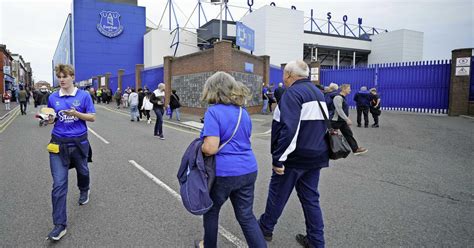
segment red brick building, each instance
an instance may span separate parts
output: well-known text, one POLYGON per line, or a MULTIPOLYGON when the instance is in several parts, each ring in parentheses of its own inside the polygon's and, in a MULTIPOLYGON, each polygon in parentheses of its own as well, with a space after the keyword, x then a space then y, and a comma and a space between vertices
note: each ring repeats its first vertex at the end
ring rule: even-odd
POLYGON ((13 59, 11 53, 7 50, 6 45, 0 44, 0 94, 3 94, 7 90, 12 88, 14 83, 14 79, 12 76, 12 65, 13 59))

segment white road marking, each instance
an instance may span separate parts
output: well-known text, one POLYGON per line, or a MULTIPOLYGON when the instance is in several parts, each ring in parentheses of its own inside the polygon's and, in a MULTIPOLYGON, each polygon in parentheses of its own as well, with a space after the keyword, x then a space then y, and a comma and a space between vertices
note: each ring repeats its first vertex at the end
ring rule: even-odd
MULTIPOLYGON (((164 183, 136 162, 133 160, 129 160, 129 162, 154 182, 161 187, 171 194, 171 195, 179 201, 181 201, 181 196, 175 191, 170 187, 164 183)), ((236 246, 239 247, 248 247, 245 242, 244 242, 230 232, 220 225, 219 226, 219 233, 225 238, 236 246)))
POLYGON ((106 144, 110 144, 110 142, 109 142, 101 136, 98 134, 93 130, 89 127, 89 129, 88 127, 89 131, 102 141, 106 144))

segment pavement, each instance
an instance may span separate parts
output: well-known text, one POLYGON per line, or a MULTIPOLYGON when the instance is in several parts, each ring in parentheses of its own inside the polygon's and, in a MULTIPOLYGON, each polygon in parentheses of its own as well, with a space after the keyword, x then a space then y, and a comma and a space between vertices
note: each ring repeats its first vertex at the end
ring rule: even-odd
MULTIPOLYGON (((198 122, 201 116, 183 115, 181 122, 165 120, 164 131, 166 141, 153 138, 153 124, 130 122, 128 113, 116 110, 112 105, 97 105, 97 121, 88 125, 91 130, 89 138, 94 152, 94 162, 90 164, 91 176, 91 199, 88 205, 79 206, 75 172, 70 170, 68 201, 68 234, 59 242, 53 243, 44 239, 52 227, 50 193, 52 183, 46 146, 52 127, 40 128, 33 117, 35 110, 30 108, 27 116, 15 115, 7 125, 0 127, 0 214, 0 247, 85 247, 192 247, 194 239, 199 239, 203 234, 201 217, 190 215, 172 192, 180 192, 176 175, 182 155, 188 144, 199 135, 198 128, 185 124, 191 121, 198 122)), ((354 156, 331 162, 330 167, 322 170, 319 189, 325 225, 326 247, 471 247, 474 243, 474 163, 474 120, 468 118, 413 114, 387 111, 381 114, 380 128, 352 128, 359 145, 369 148, 369 152, 362 156, 354 156)), ((253 128, 252 145, 259 167, 259 173, 255 189, 254 211, 257 217, 264 211, 271 173, 270 140, 269 131, 272 116, 252 115, 253 128)), ((273 242, 268 243, 268 247, 300 247, 293 238, 296 233, 305 233, 304 216, 297 196, 293 193, 275 230, 273 242)), ((225 203, 220 215, 221 233, 219 237, 219 247, 239 247, 245 240, 230 203, 225 203)), ((351 118, 355 121, 355 114, 351 111, 351 118)))

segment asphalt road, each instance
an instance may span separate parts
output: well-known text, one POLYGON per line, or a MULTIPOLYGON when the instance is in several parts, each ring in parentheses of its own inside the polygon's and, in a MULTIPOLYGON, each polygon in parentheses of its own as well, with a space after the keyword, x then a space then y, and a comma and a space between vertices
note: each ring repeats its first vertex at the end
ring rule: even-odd
MULTIPOLYGON (((74 169, 70 170, 68 202, 68 234, 59 242, 53 243, 44 239, 52 227, 50 195, 52 182, 46 146, 49 140, 50 127, 40 129, 31 111, 27 116, 18 116, 0 135, 0 247, 74 247, 78 246, 107 247, 192 247, 194 239, 199 239, 203 234, 201 218, 187 213, 175 196, 156 183, 135 167, 129 160, 136 162, 173 190, 179 192, 176 174, 183 153, 187 146, 198 134, 190 130, 168 125, 164 129, 166 140, 162 141, 153 137, 153 124, 130 122, 128 115, 98 106, 97 121, 88 126, 106 140, 108 145, 90 132, 94 163, 90 164, 91 176, 91 201, 85 206, 77 206, 78 194, 74 169)), ((386 112, 381 115, 381 129, 353 128, 357 141, 370 151, 364 156, 350 156, 346 159, 334 162, 321 173, 320 187, 321 201, 325 223, 325 236, 328 247, 474 247, 474 152, 474 120, 457 117, 436 116, 386 112)), ((259 164, 254 210, 257 217, 264 211, 271 169, 268 135, 260 135, 270 127, 271 116, 255 115, 254 120, 254 134, 252 145, 259 164)), ((276 228, 270 247, 299 247, 293 235, 305 232, 303 215, 298 198, 293 194, 276 228)), ((220 224, 229 233, 219 236, 219 247, 236 247, 236 243, 245 240, 235 217, 230 203, 226 203, 220 215, 220 224)))

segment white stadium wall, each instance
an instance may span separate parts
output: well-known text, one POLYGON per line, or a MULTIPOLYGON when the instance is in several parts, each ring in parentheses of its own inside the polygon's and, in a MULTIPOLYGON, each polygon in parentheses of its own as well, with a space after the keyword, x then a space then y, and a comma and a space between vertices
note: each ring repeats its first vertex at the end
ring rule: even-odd
POLYGON ((314 44, 318 46, 332 47, 339 48, 347 50, 347 49, 364 50, 371 50, 371 42, 366 40, 354 39, 337 36, 331 36, 322 34, 308 33, 304 33, 303 40, 305 44, 314 44))
MULTIPOLYGON (((144 62, 145 68, 157 66, 163 64, 163 57, 168 56, 174 56, 175 46, 171 48, 170 47, 173 41, 174 33, 170 35, 170 31, 166 30, 155 29, 145 34, 144 41, 144 62)), ((181 56, 192 53, 198 52, 200 50, 197 46, 197 39, 196 34, 191 32, 187 31, 180 30, 180 42, 179 46, 177 50, 176 56, 181 56)))
POLYGON ((387 63, 400 62, 419 61, 423 60, 423 32, 422 32, 403 29, 371 36, 372 41, 371 44, 371 54, 369 55, 368 62, 370 64, 387 63))
POLYGON ((251 28, 255 30, 255 55, 270 55, 270 64, 277 65, 299 59, 303 59, 303 45, 304 23, 304 12, 302 11, 272 6, 267 5, 250 13, 242 18, 242 22, 251 28))

